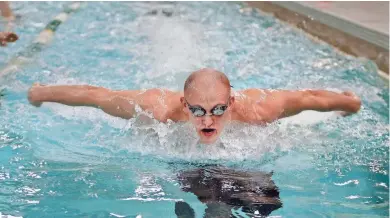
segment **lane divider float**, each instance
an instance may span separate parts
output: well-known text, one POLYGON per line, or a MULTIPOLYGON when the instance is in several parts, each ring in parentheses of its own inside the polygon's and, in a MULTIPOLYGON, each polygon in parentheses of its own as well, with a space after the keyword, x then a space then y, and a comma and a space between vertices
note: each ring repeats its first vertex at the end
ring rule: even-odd
POLYGON ((64 11, 59 14, 52 20, 47 24, 44 30, 40 32, 40 33, 30 46, 21 52, 17 53, 16 57, 12 58, 5 67, 1 68, 0 73, 0 79, 9 74, 15 72, 20 69, 24 65, 29 62, 31 62, 31 58, 37 53, 43 50, 43 48, 49 44, 52 40, 55 32, 57 30, 61 23, 63 23, 69 18, 70 14, 74 13, 80 8, 81 4, 80 2, 74 2, 64 9, 64 11))

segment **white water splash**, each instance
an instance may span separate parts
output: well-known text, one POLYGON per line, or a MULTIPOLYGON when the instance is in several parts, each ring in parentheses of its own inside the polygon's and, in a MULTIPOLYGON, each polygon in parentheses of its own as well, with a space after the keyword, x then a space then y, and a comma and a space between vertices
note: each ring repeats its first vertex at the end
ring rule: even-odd
POLYGON ((359 181, 357 180, 351 180, 347 181, 343 183, 333 183, 334 185, 339 186, 344 186, 350 184, 358 185, 359 183, 359 181))
POLYGON ((128 197, 130 198, 124 198, 119 200, 130 201, 134 200, 137 201, 142 201, 146 202, 155 201, 172 201, 176 202, 181 201, 185 201, 182 199, 178 199, 166 198, 160 197, 156 198, 152 198, 148 197, 150 198, 133 197, 128 197))

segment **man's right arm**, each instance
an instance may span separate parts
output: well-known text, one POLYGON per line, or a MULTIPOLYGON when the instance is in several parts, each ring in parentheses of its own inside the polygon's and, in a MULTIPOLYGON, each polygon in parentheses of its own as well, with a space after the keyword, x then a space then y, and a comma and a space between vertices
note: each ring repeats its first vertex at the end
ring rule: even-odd
POLYGON ((121 91, 115 91, 100 87, 85 85, 70 85, 48 86, 44 86, 36 84, 29 90, 28 99, 32 105, 39 106, 44 102, 54 102, 72 106, 88 106, 102 109, 105 112, 113 116, 129 119, 136 115, 135 106, 138 105, 143 109, 153 114, 154 118, 161 121, 166 121, 167 118, 165 108, 158 105, 162 102, 155 100, 162 97, 160 90, 152 89, 143 92, 135 90, 121 91))

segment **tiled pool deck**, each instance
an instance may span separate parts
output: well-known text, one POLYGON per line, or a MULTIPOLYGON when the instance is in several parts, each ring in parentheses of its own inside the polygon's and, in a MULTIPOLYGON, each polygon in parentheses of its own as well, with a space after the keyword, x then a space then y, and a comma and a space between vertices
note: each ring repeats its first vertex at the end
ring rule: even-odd
POLYGON ((342 51, 355 56, 368 58, 374 61, 382 72, 383 76, 388 77, 389 71, 389 2, 338 2, 328 1, 310 2, 301 1, 297 2, 248 2, 249 6, 258 8, 261 10, 272 14, 279 19, 285 21, 330 44, 336 47, 342 51))
POLYGON ((364 27, 384 34, 388 36, 389 34, 389 1, 377 1, 345 2, 342 1, 338 2, 324 1, 316 2, 309 2, 301 1, 297 3, 299 3, 303 5, 323 12, 346 20, 350 22, 355 23, 364 27))

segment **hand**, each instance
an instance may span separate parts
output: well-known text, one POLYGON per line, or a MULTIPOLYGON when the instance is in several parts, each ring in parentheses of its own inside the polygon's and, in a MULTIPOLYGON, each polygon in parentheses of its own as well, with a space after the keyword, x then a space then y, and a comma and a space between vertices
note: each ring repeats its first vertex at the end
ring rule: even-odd
POLYGON ((42 105, 42 101, 39 100, 43 93, 42 91, 44 86, 39 84, 40 83, 34 83, 32 87, 29 89, 28 94, 28 99, 31 105, 32 104, 33 106, 40 107, 42 105))
POLYGON ((351 97, 355 99, 359 99, 360 101, 359 97, 352 92, 348 91, 345 91, 341 93, 344 94, 346 96, 347 96, 351 97))
POLYGON ((356 111, 354 112, 344 111, 342 111, 336 112, 340 115, 344 117, 349 116, 355 113, 359 110, 361 105, 361 101, 359 97, 352 92, 348 91, 344 91, 343 93, 342 91, 342 94, 351 98, 352 98, 352 99, 355 103, 356 107, 356 111))
POLYGON ((0 46, 6 46, 8 42, 9 43, 14 42, 18 39, 18 37, 15 33, 9 32, 0 32, 0 46))

